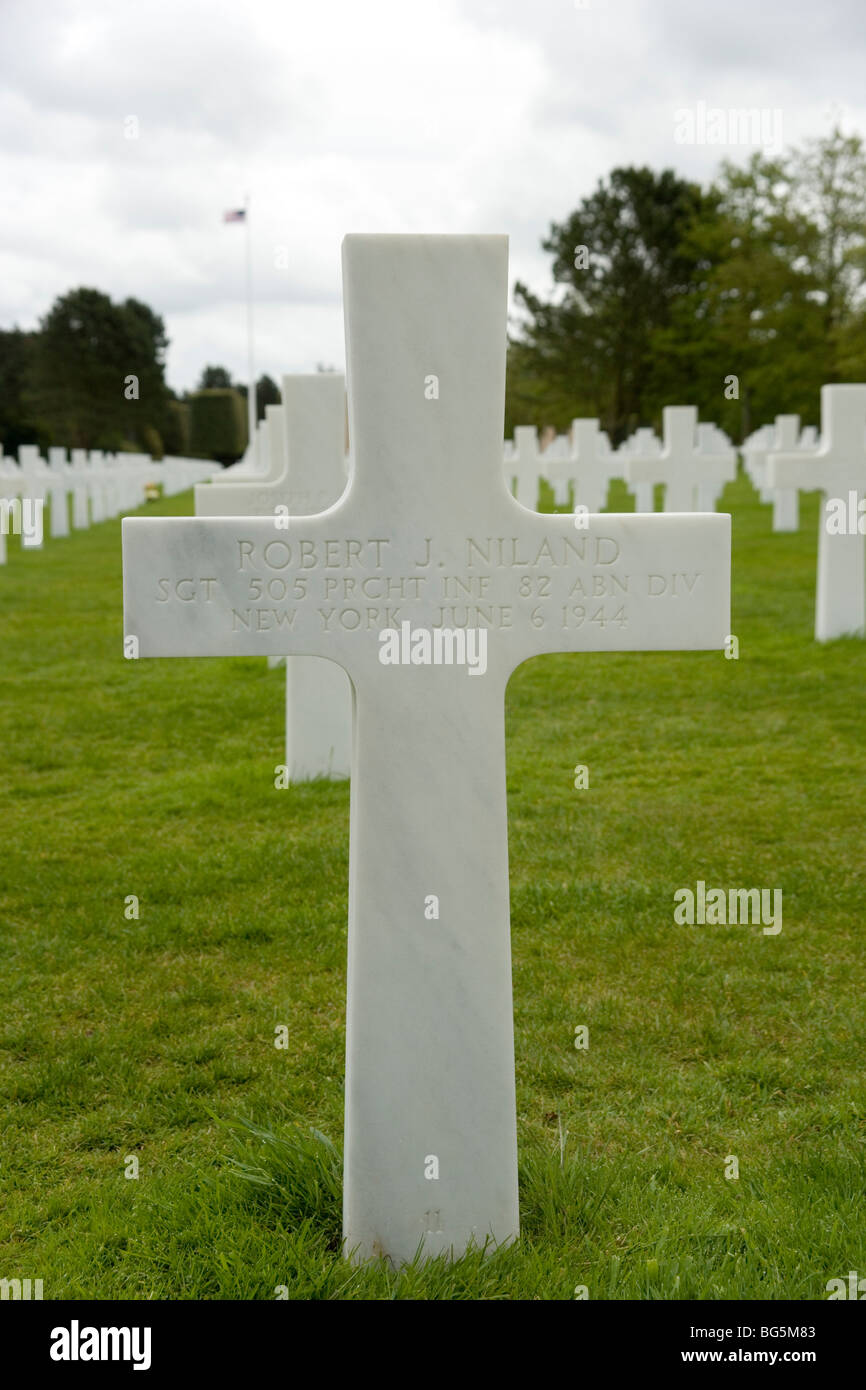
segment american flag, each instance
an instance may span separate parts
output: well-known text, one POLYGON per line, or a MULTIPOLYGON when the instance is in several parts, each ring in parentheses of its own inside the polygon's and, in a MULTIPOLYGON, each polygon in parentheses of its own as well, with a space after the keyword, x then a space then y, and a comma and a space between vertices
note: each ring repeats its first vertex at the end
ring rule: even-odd
POLYGON ((246 209, 227 210, 223 215, 223 220, 225 223, 232 222, 241 222, 245 221, 246 213, 246 209))

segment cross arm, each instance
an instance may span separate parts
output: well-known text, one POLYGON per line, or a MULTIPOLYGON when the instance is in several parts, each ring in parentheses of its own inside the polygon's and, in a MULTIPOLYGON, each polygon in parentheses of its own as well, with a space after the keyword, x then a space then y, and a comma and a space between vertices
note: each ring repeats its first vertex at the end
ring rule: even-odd
POLYGON ((832 482, 829 467, 822 463, 820 455, 811 452, 794 451, 790 452, 767 452, 764 456, 765 464, 764 481, 768 488, 793 488, 805 490, 812 490, 823 487, 832 482), (822 476, 826 469, 826 477, 822 476))
POLYGON ((315 654, 337 661, 352 674, 379 669, 383 631, 484 630, 487 668, 505 679, 520 662, 543 652, 720 649, 729 631, 730 518, 726 515, 589 515, 585 529, 571 517, 529 513, 503 491, 480 512, 440 531, 422 516, 406 525, 398 541, 392 528, 368 519, 376 511, 345 501, 314 517, 296 518, 285 532, 270 518, 128 518, 123 521, 125 636, 136 640, 132 654, 142 657, 315 654))
POLYGON ((530 563, 515 573, 515 639, 510 648, 511 668, 529 657, 546 652, 668 650, 721 650, 730 631, 730 517, 726 514, 589 515, 587 529, 576 529, 572 518, 561 516, 535 516, 532 538, 524 533, 519 554, 530 563))
POLYGON ((291 518, 286 530, 275 517, 125 518, 123 524, 124 639, 136 638, 133 654, 139 657, 284 655, 288 653, 327 656, 348 667, 353 642, 372 622, 384 627, 385 605, 371 596, 383 592, 386 545, 381 533, 362 536, 328 520, 337 509, 310 518, 291 518), (357 622, 349 607, 358 610, 357 622))
POLYGON ((627 456, 623 459, 623 470, 626 483, 631 486, 642 483, 656 485, 667 481, 667 461, 662 454, 648 455, 635 454, 627 456))
POLYGON ((734 481, 736 477, 736 454, 732 451, 725 450, 717 453, 697 454, 695 460, 694 476, 696 484, 709 483, 725 483, 734 481))

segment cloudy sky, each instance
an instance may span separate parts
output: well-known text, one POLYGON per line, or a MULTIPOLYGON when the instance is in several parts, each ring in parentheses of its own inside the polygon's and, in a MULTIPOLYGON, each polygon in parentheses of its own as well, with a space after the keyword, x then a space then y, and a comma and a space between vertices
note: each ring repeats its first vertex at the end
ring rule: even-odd
POLYGON ((292 0, 0 0, 0 327, 34 327, 57 295, 81 284, 144 300, 165 318, 169 334, 168 379, 176 389, 193 386, 207 361, 245 377, 244 228, 222 223, 222 213, 250 196, 257 369, 273 375, 344 363, 339 244, 346 231, 507 232, 511 239, 511 274, 544 291, 551 281, 540 238, 618 163, 670 167, 706 182, 723 155, 745 160, 750 148, 676 141, 677 111, 755 107, 780 121, 785 145, 841 127, 866 134, 866 10, 862 0, 725 0, 292 0))

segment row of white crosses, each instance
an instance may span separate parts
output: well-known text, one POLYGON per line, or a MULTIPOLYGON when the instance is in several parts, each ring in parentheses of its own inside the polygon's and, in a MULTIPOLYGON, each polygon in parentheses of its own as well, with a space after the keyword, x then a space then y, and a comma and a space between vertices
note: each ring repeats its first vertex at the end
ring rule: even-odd
POLYGON ((622 456, 626 482, 637 493, 638 510, 652 510, 652 489, 659 484, 664 485, 664 511, 671 513, 713 511, 724 487, 736 478, 736 453, 721 430, 713 425, 699 425, 696 406, 668 406, 663 409, 663 440, 658 451, 648 448, 627 450, 622 456))
MULTIPOLYGON (((627 461, 631 455, 641 459, 658 457, 662 450, 662 443, 651 427, 640 427, 619 446, 618 455, 625 456, 626 462, 620 466, 624 478, 628 472, 627 461)), ((631 483, 631 490, 635 497, 635 510, 639 513, 654 512, 654 483, 635 479, 631 483)))
MULTIPOLYGON (((70 456, 65 448, 51 446, 46 460, 35 445, 21 445, 16 459, 0 457, 0 499, 11 502, 15 499, 19 507, 37 504, 43 509, 47 503, 48 533, 51 539, 69 537, 70 529, 79 530, 138 508, 152 490, 161 489, 167 496, 182 491, 195 481, 212 473, 214 464, 201 460, 168 457, 157 462, 145 454, 110 455, 98 450, 72 449, 70 456)), ((6 559, 6 507, 0 533, 0 564, 6 559)), ((21 535, 25 548, 38 549, 42 546, 41 529, 39 539, 21 535)))
MULTIPOLYGON (((229 509, 247 514, 271 515, 280 503, 293 514, 309 514, 323 509, 342 492, 345 480, 340 451, 342 399, 342 379, 320 374, 283 378, 287 425, 283 424, 283 407, 268 407, 267 418, 259 424, 262 471, 273 479, 231 495, 230 505, 223 493, 220 507, 214 506, 210 486, 196 488, 197 515, 228 514, 229 509), (317 419, 314 403, 317 393, 321 401, 318 436, 310 427, 317 419), (322 437, 322 409, 329 417, 322 437), (310 492, 313 477, 318 479, 318 493, 310 492), (289 455, 293 482, 289 487, 289 455)), ((349 776, 350 740, 349 692, 342 671, 329 662, 297 658, 287 670, 286 727, 286 758, 290 782, 321 776, 341 778, 349 776)), ((560 435, 539 455, 537 431, 531 427, 517 427, 513 446, 506 440, 506 479, 516 485, 516 499, 533 511, 537 504, 538 462, 550 458, 580 460, 584 465, 577 475, 548 467, 546 478, 564 489, 556 497, 557 502, 569 502, 569 487, 579 489, 580 502, 592 513, 605 507, 610 476, 627 476, 628 466, 613 466, 606 439, 594 419, 573 420, 571 441, 560 435), (517 461, 531 464, 523 473, 515 473, 517 461), (525 481, 535 485, 522 492, 525 481)), ((695 498, 698 510, 713 510, 720 482, 730 480, 733 463, 730 441, 716 425, 698 422, 696 437, 699 453, 722 455, 723 467, 708 485, 699 472, 695 498)), ((775 425, 753 435, 754 447, 769 434, 779 448, 797 447, 798 416, 779 416, 775 425)), ((641 428, 621 447, 620 454, 659 458, 663 451, 662 443, 650 428, 641 428)), ((652 511, 652 482, 636 482, 639 511, 652 511)), ((677 462, 676 428, 670 430, 670 456, 677 462)), ((776 489, 772 496, 778 498, 797 497, 796 489, 776 489)), ((751 476, 758 482, 755 451, 748 453, 751 476)), ((214 481, 231 480, 233 470, 224 470, 214 481)), ((774 529, 789 529, 780 520, 774 529)), ((284 658, 270 657, 273 666, 284 658)))
POLYGON ((291 518, 288 532, 277 528, 273 515, 130 519, 123 522, 125 656, 300 655, 334 660, 347 671, 353 690, 343 1248, 353 1257, 459 1254, 472 1242, 508 1243, 518 1235, 517 1158, 507 853, 504 693, 511 672, 530 656, 560 651, 721 650, 729 632, 730 518, 725 515, 668 516, 592 515, 579 531, 571 515, 542 515, 520 506, 504 483, 502 446, 508 279, 506 237, 356 235, 344 240, 343 264, 352 473, 338 501, 321 514, 291 518), (459 632, 449 631, 449 661, 430 662, 437 632, 444 648, 443 608, 456 587, 472 596, 472 631, 489 638, 483 675, 460 658, 459 632), (590 623, 578 596, 604 589, 609 620, 590 623), (397 665, 381 659, 390 624, 407 640, 397 665), (691 583, 675 599, 654 577, 686 573, 691 583), (287 582, 287 599, 270 598, 267 587, 274 576, 287 582), (365 580, 374 598, 358 600, 365 580))
POLYGON ((714 424, 699 423, 695 406, 671 406, 663 411, 664 440, 659 443, 651 430, 641 429, 615 453, 611 450, 607 435, 600 431, 598 419, 574 419, 570 436, 556 436, 541 453, 535 428, 515 427, 513 443, 504 456, 506 475, 513 478, 515 498, 534 511, 537 507, 539 477, 544 477, 552 487, 556 505, 568 504, 573 495, 575 504, 596 512, 606 505, 610 481, 621 477, 635 494, 637 512, 653 512, 653 487, 658 483, 665 485, 665 512, 713 511, 725 485, 736 477, 736 453, 724 433, 714 424))
MULTIPOLYGON (((821 641, 845 635, 866 635, 863 534, 866 529, 866 500, 861 504, 866 478, 866 422, 863 415, 864 385, 826 385, 821 395, 821 435, 813 425, 801 429, 798 414, 784 414, 751 435, 743 445, 744 464, 763 501, 773 503, 773 532, 793 532, 799 528, 799 488, 820 487, 825 496, 821 507, 814 635, 821 641), (844 504, 851 515, 843 535, 838 518, 844 504)), ((588 465, 585 496, 591 496, 590 511, 603 506, 606 496, 605 467, 611 477, 623 477, 635 495, 637 513, 652 512, 654 485, 665 485, 664 511, 709 511, 715 508, 724 485, 736 477, 736 453, 724 433, 714 425, 698 422, 695 407, 668 407, 663 411, 664 439, 659 441, 651 429, 640 429, 620 446, 613 464, 606 457, 597 421, 573 421, 572 440, 584 429, 590 442, 583 452, 588 465)), ((515 428, 514 446, 506 455, 506 476, 516 475, 516 498, 529 508, 536 508, 539 473, 546 476, 554 487, 557 504, 569 501, 569 487, 576 487, 576 501, 581 501, 580 446, 575 450, 564 436, 555 438, 542 454, 535 429, 515 428)))
MULTIPOLYGON (((72 497, 72 529, 87 529, 91 518, 96 521, 104 519, 103 501, 105 494, 103 490, 101 459, 88 458, 85 451, 73 451, 73 465, 68 465, 66 449, 51 447, 47 463, 35 445, 21 445, 17 461, 8 457, 0 458, 0 498, 8 500, 16 499, 20 508, 31 508, 36 505, 40 508, 38 533, 22 531, 22 545, 29 549, 41 549, 43 541, 42 510, 47 502, 50 538, 64 538, 70 534, 70 516, 69 501, 72 497)), ((0 562, 5 561, 5 534, 7 529, 4 524, 0 538, 0 562)))
POLYGON ((541 450, 536 427, 515 426, 513 442, 506 441, 504 457, 506 477, 516 499, 530 510, 538 510, 539 478, 544 478, 552 488, 556 505, 568 505, 571 501, 593 512, 601 510, 606 504, 609 485, 612 479, 621 476, 606 434, 600 431, 598 419, 580 418, 572 421, 570 435, 556 436, 541 450))

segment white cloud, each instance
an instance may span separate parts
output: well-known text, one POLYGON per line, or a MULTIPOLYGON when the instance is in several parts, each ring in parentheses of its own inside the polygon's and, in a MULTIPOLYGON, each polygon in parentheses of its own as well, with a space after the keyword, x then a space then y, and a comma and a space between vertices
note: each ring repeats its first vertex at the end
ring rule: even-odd
POLYGON ((707 179, 724 149, 674 144, 674 110, 701 100, 714 105, 782 107, 788 141, 827 128, 830 106, 843 107, 852 126, 866 127, 862 78, 864 47, 856 0, 813 5, 733 3, 711 8, 686 0, 593 0, 589 10, 561 0, 444 0, 422 6, 402 0, 319 0, 314 4, 267 0, 88 0, 6 0, 0 11, 0 166, 5 214, 0 228, 1 324, 33 325, 59 293, 81 283, 144 300, 165 317, 170 337, 169 378, 178 387, 193 384, 205 362, 222 362, 241 377, 247 368, 243 304, 243 227, 221 225, 221 214, 251 192, 257 317, 257 368, 273 374, 343 361, 339 244, 346 231, 507 231, 511 236, 511 275, 542 289, 548 282, 548 261, 538 245, 551 220, 563 218, 615 164, 671 165, 695 178, 707 179), (124 139, 124 117, 140 121, 139 140, 124 139), (286 247, 288 268, 275 265, 277 247, 286 247))

